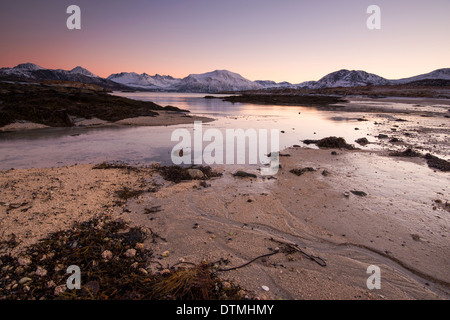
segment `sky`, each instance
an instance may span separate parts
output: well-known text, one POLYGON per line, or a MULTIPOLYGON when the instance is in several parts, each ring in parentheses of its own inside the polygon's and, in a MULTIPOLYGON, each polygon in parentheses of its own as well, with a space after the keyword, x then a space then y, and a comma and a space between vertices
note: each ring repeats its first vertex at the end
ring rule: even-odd
POLYGON ((101 77, 106 77, 113 73, 128 72, 169 75, 181 78, 193 73, 202 73, 222 68, 237 73, 251 80, 288 81, 292 83, 314 80, 339 69, 362 70, 390 79, 404 78, 450 66, 450 0, 336 0, 332 1, 288 0, 119 0, 50 0, 30 1, 17 0, 0 2, 0 67, 12 67, 20 63, 31 62, 46 68, 68 70, 81 65, 101 77), (66 27, 67 7, 74 4, 81 8, 81 30, 70 30, 66 27), (378 5, 381 10, 381 30, 369 30, 365 23, 370 15, 366 11, 369 5, 378 5))

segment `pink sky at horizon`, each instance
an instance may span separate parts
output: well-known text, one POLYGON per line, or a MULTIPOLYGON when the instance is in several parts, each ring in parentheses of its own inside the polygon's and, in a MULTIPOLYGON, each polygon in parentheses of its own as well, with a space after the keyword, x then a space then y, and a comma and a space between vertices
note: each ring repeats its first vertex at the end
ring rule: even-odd
POLYGON ((113 73, 128 72, 169 75, 180 79, 192 73, 203 73, 222 68, 237 73, 251 80, 287 81, 294 83, 319 79, 329 73, 340 69, 363 70, 392 80, 430 72, 436 69, 450 67, 450 18, 450 1, 440 0, 430 1, 353 1, 349 0, 318 2, 284 0, 276 2, 267 0, 215 1, 196 0, 186 1, 175 0, 157 1, 135 0, 132 5, 124 1, 68 1, 47 0, 39 2, 18 0, 1 5, 0 20, 0 39, 2 46, 0 53, 0 67, 12 67, 20 63, 31 62, 46 68, 69 70, 79 65, 104 78, 113 73), (75 3, 81 7, 81 30, 67 30, 66 25, 66 7, 75 3), (370 30, 366 28, 367 7, 375 3, 381 7, 381 30, 370 30))

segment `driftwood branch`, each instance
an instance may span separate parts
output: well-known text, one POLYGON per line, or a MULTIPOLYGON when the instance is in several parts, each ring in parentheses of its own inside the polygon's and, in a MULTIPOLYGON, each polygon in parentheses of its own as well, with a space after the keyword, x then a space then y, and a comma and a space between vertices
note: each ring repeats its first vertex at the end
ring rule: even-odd
POLYGON ((319 265, 323 267, 325 267, 327 265, 324 259, 318 256, 313 255, 309 254, 302 250, 295 244, 282 241, 273 239, 274 238, 270 238, 270 240, 279 244, 285 246, 292 251, 296 251, 300 253, 311 260, 315 262, 319 265))

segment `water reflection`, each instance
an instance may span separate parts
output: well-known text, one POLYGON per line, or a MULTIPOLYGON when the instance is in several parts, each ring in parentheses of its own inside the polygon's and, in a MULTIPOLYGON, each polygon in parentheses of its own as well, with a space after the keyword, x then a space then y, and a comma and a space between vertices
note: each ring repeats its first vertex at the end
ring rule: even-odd
MULTIPOLYGON (((44 167, 68 165, 78 163, 96 163, 109 160, 121 160, 137 164, 158 161, 169 164, 171 150, 177 144, 170 139, 173 129, 184 128, 192 130, 193 125, 178 125, 167 127, 133 127, 119 128, 115 127, 93 128, 51 128, 28 131, 0 134, 0 169, 32 167, 44 167)), ((301 145, 301 139, 318 139, 328 136, 342 136, 350 143, 359 138, 367 136, 373 129, 372 122, 359 122, 355 119, 348 119, 347 115, 336 112, 324 112, 313 108, 289 106, 265 106, 243 103, 235 103, 225 102, 220 99, 204 99, 204 94, 178 93, 155 93, 141 92, 137 93, 114 93, 128 98, 152 101, 163 106, 171 105, 184 109, 190 110, 192 114, 206 115, 217 120, 203 125, 206 129, 212 127, 224 131, 228 129, 280 129, 280 149, 297 144, 301 145)))

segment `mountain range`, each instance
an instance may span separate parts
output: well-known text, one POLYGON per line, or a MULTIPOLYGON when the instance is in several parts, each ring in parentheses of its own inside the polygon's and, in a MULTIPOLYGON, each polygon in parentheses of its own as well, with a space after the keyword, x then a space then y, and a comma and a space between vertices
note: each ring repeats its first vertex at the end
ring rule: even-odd
POLYGON ((424 74, 402 79, 389 80, 374 74, 359 70, 348 70, 344 69, 328 74, 317 81, 308 81, 297 84, 286 82, 277 83, 270 80, 264 80, 250 81, 239 74, 224 70, 220 70, 199 74, 191 74, 184 78, 176 78, 166 75, 157 74, 152 76, 145 73, 139 74, 132 72, 124 72, 111 75, 105 79, 97 76, 91 72, 79 66, 71 70, 53 69, 46 69, 31 63, 24 63, 12 68, 0 68, 0 78, 7 79, 19 79, 31 81, 55 80, 74 81, 98 85, 110 90, 136 90, 192 92, 214 93, 228 91, 260 90, 278 88, 296 88, 315 89, 339 87, 351 87, 371 85, 385 85, 406 84, 420 81, 439 80, 450 81, 450 68, 440 69, 424 74))

